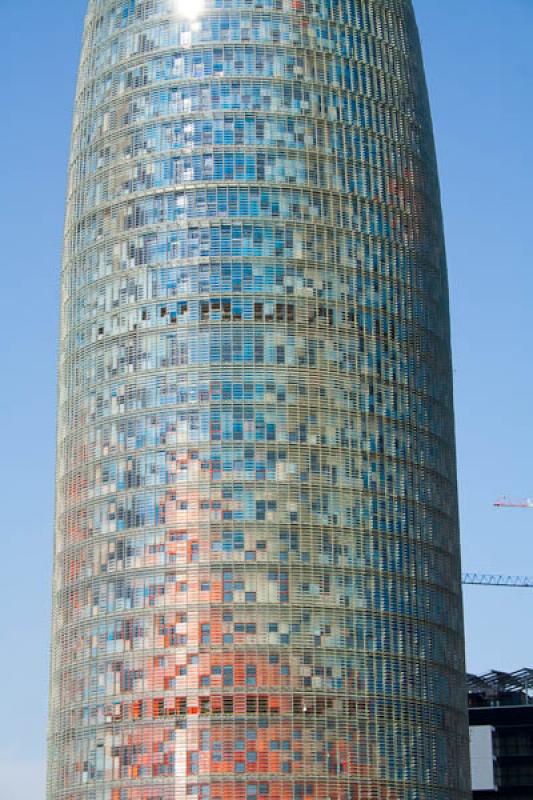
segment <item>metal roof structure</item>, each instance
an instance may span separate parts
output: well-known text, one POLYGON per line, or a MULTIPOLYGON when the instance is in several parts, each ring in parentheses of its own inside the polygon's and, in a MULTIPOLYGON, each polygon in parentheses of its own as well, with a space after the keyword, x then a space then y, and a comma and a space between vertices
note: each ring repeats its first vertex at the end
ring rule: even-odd
POLYGON ((525 705, 533 701, 533 668, 525 668, 511 673, 495 670, 491 671, 479 676, 472 674, 467 674, 467 682, 469 694, 481 694, 486 696, 495 698, 503 694, 522 694, 525 705))

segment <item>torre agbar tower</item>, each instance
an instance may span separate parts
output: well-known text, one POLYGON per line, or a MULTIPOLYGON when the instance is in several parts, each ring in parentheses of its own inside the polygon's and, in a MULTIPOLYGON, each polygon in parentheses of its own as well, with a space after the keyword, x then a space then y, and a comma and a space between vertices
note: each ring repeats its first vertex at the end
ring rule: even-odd
POLYGON ((411 0, 204 0, 90 0, 87 13, 73 128, 63 264, 48 800, 457 800, 468 797, 467 737, 447 279, 434 145, 418 35, 411 0))

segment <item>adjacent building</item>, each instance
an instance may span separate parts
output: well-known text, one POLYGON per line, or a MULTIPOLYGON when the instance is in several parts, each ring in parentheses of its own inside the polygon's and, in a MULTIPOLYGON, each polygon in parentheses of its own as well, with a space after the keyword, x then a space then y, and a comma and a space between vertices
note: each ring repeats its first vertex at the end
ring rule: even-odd
POLYGON ((480 676, 468 675, 470 740, 473 797, 477 800, 489 800, 496 797, 505 800, 530 800, 533 796, 533 669, 525 669, 512 673, 494 671, 480 676))
POLYGON ((73 124, 63 263, 48 800, 457 800, 470 796, 447 279, 434 145, 418 35, 411 0, 126 0, 89 0, 73 124))

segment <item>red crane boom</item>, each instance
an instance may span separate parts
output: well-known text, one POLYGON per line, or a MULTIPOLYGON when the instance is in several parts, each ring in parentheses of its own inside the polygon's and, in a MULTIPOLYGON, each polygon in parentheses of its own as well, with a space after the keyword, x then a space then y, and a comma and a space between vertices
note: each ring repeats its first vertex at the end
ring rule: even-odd
POLYGON ((528 498, 517 500, 510 499, 506 497, 502 497, 492 504, 496 507, 503 508, 533 508, 533 498, 528 498))

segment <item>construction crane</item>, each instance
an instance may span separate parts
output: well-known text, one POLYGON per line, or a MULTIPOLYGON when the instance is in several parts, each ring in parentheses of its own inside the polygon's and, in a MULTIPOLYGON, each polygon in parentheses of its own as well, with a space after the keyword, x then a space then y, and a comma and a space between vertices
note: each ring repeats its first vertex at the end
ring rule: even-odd
MULTIPOLYGON (((499 586, 517 588, 533 588, 533 577, 529 576, 516 576, 496 575, 476 573, 465 573, 462 577, 462 584, 468 585, 499 586)), ((528 498, 517 500, 511 499, 503 496, 493 503, 493 507, 504 508, 533 508, 533 498, 528 498)))
POLYGON ((506 497, 502 497, 492 504, 494 507, 503 508, 533 508, 533 498, 528 498, 517 500, 513 500, 506 497))
POLYGON ((496 586, 518 588, 533 588, 533 576, 510 576, 493 574, 465 573, 462 577, 462 584, 467 585, 496 586))
MULTIPOLYGON (((470 585, 493 586, 519 588, 533 588, 533 576, 508 576, 499 574, 466 573, 462 575, 462 581, 463 585, 470 585)), ((503 496, 493 503, 493 507, 504 508, 533 508, 533 498, 528 498, 517 500, 513 500, 503 496)))

